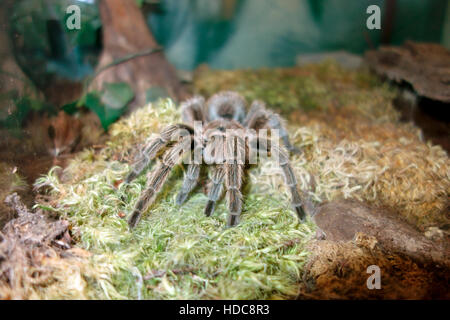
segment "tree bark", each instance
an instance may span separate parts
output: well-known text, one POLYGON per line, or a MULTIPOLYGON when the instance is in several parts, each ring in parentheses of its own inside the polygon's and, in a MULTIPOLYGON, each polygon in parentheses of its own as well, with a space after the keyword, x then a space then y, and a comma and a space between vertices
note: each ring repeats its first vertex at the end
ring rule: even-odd
MULTIPOLYGON (((128 55, 159 47, 156 41, 147 25, 144 17, 134 0, 101 0, 99 5, 101 18, 103 26, 103 50, 99 62, 98 70, 118 59, 128 55)), ((91 85, 91 89, 101 89, 103 83, 110 82, 127 82, 134 90, 136 97, 131 107, 133 109, 144 104, 146 91, 154 85, 166 89, 169 95, 176 100, 184 99, 188 94, 177 77, 175 70, 166 59, 163 53, 159 52, 133 58, 100 72, 91 85)))

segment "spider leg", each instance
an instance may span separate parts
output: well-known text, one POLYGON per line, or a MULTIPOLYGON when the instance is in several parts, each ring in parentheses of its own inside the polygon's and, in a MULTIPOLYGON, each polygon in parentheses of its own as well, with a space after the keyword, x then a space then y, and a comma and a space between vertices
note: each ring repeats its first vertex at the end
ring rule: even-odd
MULTIPOLYGON (((264 104, 262 101, 256 100, 254 101, 253 101, 247 114, 243 124, 247 127, 256 129, 260 126, 256 123, 258 119, 258 118, 264 114, 265 114, 265 109, 264 104)), ((265 122, 267 120, 265 119, 261 119, 265 122)))
POLYGON ((183 184, 180 191, 177 196, 176 201, 177 205, 180 205, 185 202, 189 194, 196 185, 199 177, 200 170, 200 166, 201 165, 192 163, 188 166, 184 179, 183 184))
POLYGON ((180 107, 182 116, 183 122, 192 124, 196 121, 200 121, 204 122, 206 121, 205 106, 205 99, 201 96, 197 95, 189 99, 182 103, 180 107))
POLYGON ((227 226, 231 227, 237 225, 240 221, 240 217, 242 209, 242 197, 241 190, 243 171, 243 165, 241 165, 236 162, 224 165, 226 168, 225 183, 227 191, 226 193, 227 197, 227 201, 229 212, 227 220, 227 226))
POLYGON ((152 139, 145 145, 143 151, 138 155, 137 159, 133 165, 131 171, 125 179, 126 183, 128 183, 132 181, 144 171, 151 163, 154 160, 161 150, 169 144, 169 142, 176 140, 179 136, 190 134, 193 132, 192 128, 186 125, 182 124, 177 124, 168 126, 162 130, 159 136, 152 139))
POLYGON ((279 135, 288 151, 295 153, 301 153, 301 151, 293 146, 290 141, 287 131, 281 117, 277 114, 270 111, 265 108, 265 104, 261 101, 255 100, 252 104, 250 109, 245 120, 244 125, 249 128, 256 129, 267 128, 271 129, 275 129, 279 131, 279 135))
POLYGON ((274 113, 270 112, 267 124, 268 128, 275 129, 279 130, 280 136, 286 148, 289 152, 297 154, 301 153, 301 151, 292 145, 289 138, 288 133, 282 120, 279 115, 274 113))
POLYGON ((192 148, 193 148, 192 152, 194 156, 193 162, 189 164, 184 176, 184 180, 181 189, 178 194, 176 201, 177 205, 180 205, 185 202, 189 194, 194 188, 197 185, 200 173, 201 165, 201 158, 203 147, 201 139, 194 134, 192 148), (200 154, 200 159, 196 159, 196 155, 200 154))
POLYGON ((210 216, 214 211, 216 203, 222 194, 224 177, 225 175, 225 170, 223 165, 218 165, 213 167, 212 171, 211 176, 212 185, 208 193, 208 202, 205 208, 204 212, 206 216, 210 216))
POLYGON ((242 197, 241 190, 245 160, 245 138, 237 135, 230 135, 232 136, 227 136, 225 149, 227 162, 225 165, 225 184, 227 191, 227 201, 229 212, 227 220, 227 226, 231 227, 237 225, 240 221, 240 217, 242 209, 242 197))
POLYGON ((134 209, 128 221, 128 223, 131 229, 137 225, 143 212, 145 212, 155 199, 158 192, 159 192, 166 181, 172 168, 180 161, 184 153, 189 150, 190 152, 191 142, 191 136, 185 136, 182 140, 167 151, 157 169, 150 174, 146 189, 142 193, 136 204, 134 209))
POLYGON ((297 180, 291 165, 289 161, 289 157, 287 152, 281 146, 273 145, 274 150, 273 151, 277 153, 278 163, 282 170, 285 178, 285 184, 289 187, 291 195, 291 201, 292 205, 300 220, 300 221, 304 221, 306 215, 303 206, 303 202, 301 197, 298 191, 298 185, 297 180))

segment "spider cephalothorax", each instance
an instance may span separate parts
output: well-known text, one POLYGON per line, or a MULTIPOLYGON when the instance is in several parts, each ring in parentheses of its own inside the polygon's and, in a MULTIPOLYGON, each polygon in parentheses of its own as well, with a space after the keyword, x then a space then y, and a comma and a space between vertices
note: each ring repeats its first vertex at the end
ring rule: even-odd
POLYGON ((242 198, 241 189, 245 165, 254 164, 257 155, 261 160, 261 155, 269 153, 277 159, 285 177, 285 181, 291 192, 292 205, 301 221, 305 216, 300 195, 297 189, 297 181, 289 161, 288 151, 293 152, 297 151, 291 144, 281 119, 277 114, 266 109, 264 103, 260 101, 253 102, 248 113, 245 112, 245 101, 238 93, 227 91, 214 95, 207 102, 200 96, 196 96, 182 103, 181 108, 183 123, 170 125, 162 130, 159 136, 145 144, 126 180, 127 183, 134 179, 161 154, 161 161, 156 169, 150 172, 146 188, 142 193, 128 221, 131 228, 136 226, 142 214, 153 202, 157 194, 167 179, 173 167, 183 159, 188 163, 183 183, 176 200, 178 205, 182 204, 196 185, 200 176, 200 169, 203 164, 212 167, 210 177, 211 182, 208 194, 208 201, 204 212, 208 217, 213 213, 216 203, 222 195, 223 183, 225 183, 227 201, 229 212, 227 226, 233 226, 239 223, 242 206, 242 198), (282 139, 284 147, 278 144, 277 134, 282 139))

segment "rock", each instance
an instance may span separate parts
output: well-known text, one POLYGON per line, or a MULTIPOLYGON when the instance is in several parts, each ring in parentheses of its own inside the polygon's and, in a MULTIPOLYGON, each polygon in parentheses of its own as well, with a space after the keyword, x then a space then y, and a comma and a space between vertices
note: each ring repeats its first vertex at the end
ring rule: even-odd
POLYGON ((326 239, 330 241, 351 241, 355 239, 360 232, 370 236, 375 237, 379 244, 388 251, 408 256, 419 263, 450 267, 450 253, 448 241, 434 241, 428 238, 413 226, 400 219, 398 215, 384 208, 377 208, 357 201, 349 200, 339 200, 324 204, 318 209, 318 213, 313 218, 316 223, 325 235, 326 239))

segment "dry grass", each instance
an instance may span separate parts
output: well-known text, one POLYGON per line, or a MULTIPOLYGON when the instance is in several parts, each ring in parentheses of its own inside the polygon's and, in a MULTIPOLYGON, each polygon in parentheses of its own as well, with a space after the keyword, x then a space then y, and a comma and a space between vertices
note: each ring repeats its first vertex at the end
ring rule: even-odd
POLYGON ((346 117, 342 115, 345 108, 336 113, 330 113, 325 117, 321 115, 300 115, 298 121, 306 126, 296 131, 296 143, 306 145, 305 166, 315 177, 318 186, 316 190, 317 198, 328 200, 339 198, 351 198, 388 206, 420 228, 424 229, 429 226, 439 226, 448 223, 447 211, 449 203, 450 185, 450 159, 441 147, 423 141, 420 130, 410 124, 403 124, 393 121, 381 121, 358 117, 351 117, 352 112, 348 112, 346 117))

